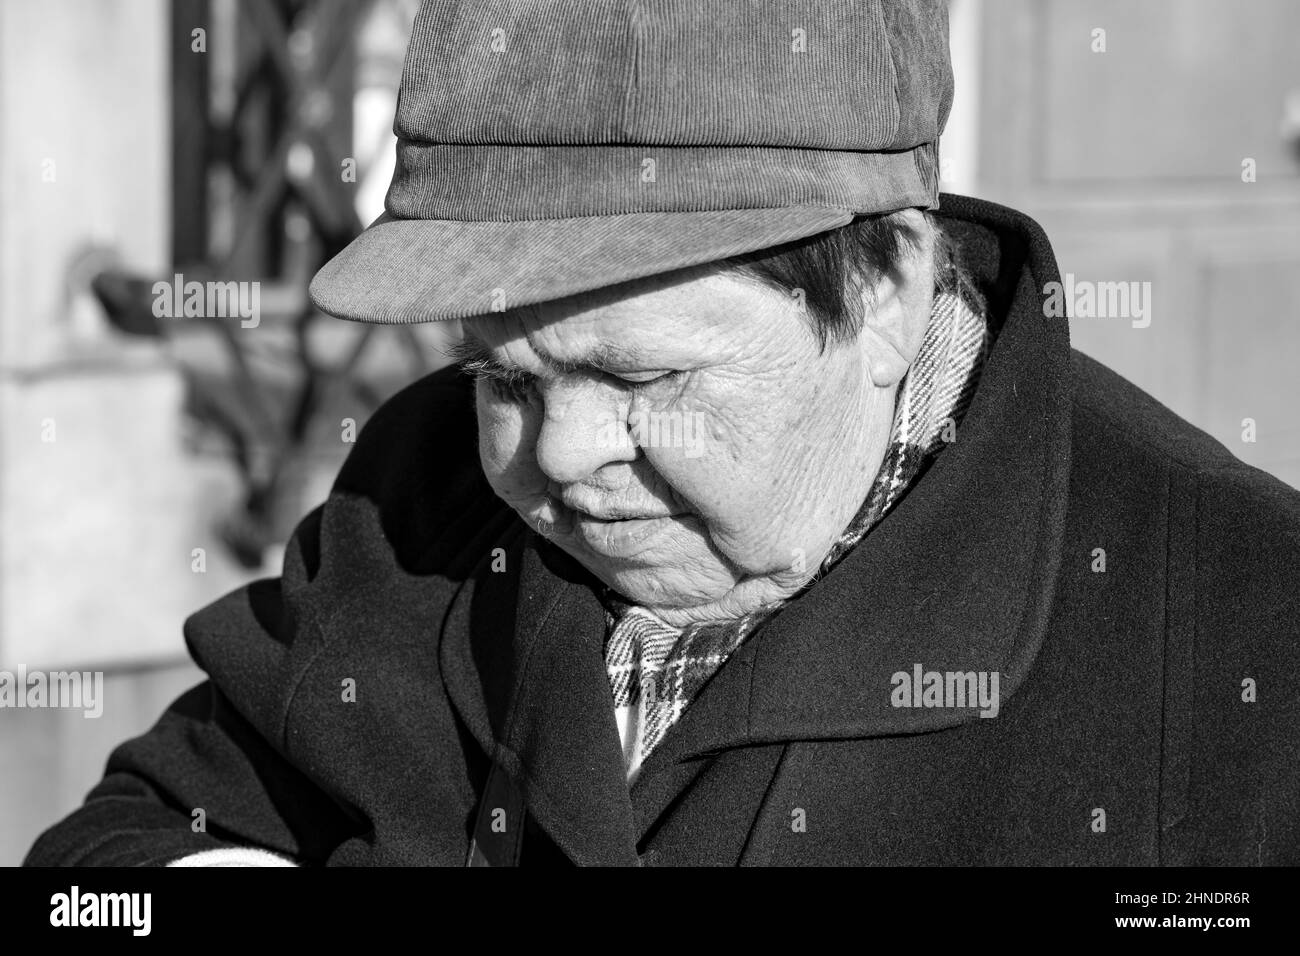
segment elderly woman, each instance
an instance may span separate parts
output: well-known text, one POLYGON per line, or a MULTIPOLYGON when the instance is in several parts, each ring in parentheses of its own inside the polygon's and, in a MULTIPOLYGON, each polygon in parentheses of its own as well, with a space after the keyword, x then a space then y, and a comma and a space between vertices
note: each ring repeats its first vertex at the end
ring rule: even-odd
POLYGON ((39 839, 31 862, 180 864, 1293 863, 1300 861, 1298 713, 1285 701, 1300 655, 1286 607, 1300 578, 1300 499, 1069 346, 1066 323, 1046 305, 1058 272, 1044 234, 1020 213, 936 192, 936 143, 952 98, 942 1, 855 4, 835 16, 771 5, 721 4, 703 20, 688 3, 605 5, 573 0, 485 21, 458 4, 426 4, 415 24, 397 119, 399 160, 385 215, 316 277, 312 292, 322 309, 355 321, 459 321, 458 363, 405 389, 370 421, 328 499, 294 533, 281 577, 232 593, 187 622, 187 644, 210 679, 176 702, 151 732, 120 747, 86 805, 39 839))

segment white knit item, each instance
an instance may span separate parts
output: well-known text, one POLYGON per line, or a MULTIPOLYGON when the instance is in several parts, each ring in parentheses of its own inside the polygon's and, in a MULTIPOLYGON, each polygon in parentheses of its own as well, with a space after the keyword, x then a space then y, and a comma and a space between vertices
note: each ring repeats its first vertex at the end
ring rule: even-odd
POLYGON ((169 867, 296 867, 297 864, 285 857, 258 848, 244 847, 232 847, 207 850, 185 856, 166 864, 169 867))

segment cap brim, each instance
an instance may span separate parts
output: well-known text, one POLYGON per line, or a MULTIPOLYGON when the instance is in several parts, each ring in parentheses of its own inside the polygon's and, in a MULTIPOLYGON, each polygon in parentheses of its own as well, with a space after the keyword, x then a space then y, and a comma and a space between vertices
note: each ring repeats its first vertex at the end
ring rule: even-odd
POLYGON ((310 296, 316 307, 339 318, 385 324, 416 323, 461 318, 547 301, 631 280, 760 250, 836 228, 853 220, 852 211, 827 207, 795 206, 783 208, 628 214, 601 217, 512 221, 474 221, 395 219, 386 213, 318 271, 310 286, 310 296))

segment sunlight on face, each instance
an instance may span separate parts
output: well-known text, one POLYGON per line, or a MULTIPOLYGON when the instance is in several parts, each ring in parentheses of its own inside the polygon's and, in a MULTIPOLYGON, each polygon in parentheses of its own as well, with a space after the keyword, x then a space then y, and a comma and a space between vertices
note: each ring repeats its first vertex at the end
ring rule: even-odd
POLYGON ((808 578, 863 499, 884 450, 884 437, 871 427, 893 391, 872 386, 861 351, 853 344, 829 347, 823 355, 795 301, 766 286, 708 267, 658 276, 514 312, 486 315, 468 321, 460 356, 476 375, 481 464, 493 490, 525 519, 629 600, 659 610, 669 621, 727 616, 742 594, 793 591, 808 578))

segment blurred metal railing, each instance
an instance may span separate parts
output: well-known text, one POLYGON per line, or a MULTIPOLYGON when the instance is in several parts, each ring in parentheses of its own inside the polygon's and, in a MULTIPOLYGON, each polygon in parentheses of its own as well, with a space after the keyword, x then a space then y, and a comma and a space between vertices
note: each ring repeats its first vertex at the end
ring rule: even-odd
POLYGON ((243 489, 241 505, 221 523, 221 539, 244 566, 259 567, 268 549, 282 542, 303 512, 302 487, 316 459, 335 464, 340 453, 339 422, 347 417, 359 424, 391 392, 434 367, 413 329, 342 323, 319 314, 305 296, 309 277, 361 230, 355 195, 362 174, 353 139, 353 105, 361 77, 366 86, 387 85, 396 99, 404 40, 416 5, 410 0, 178 0, 172 8, 173 68, 173 274, 164 277, 139 275, 116 267, 99 272, 90 283, 111 324, 124 333, 191 342, 176 354, 188 387, 187 409, 202 433, 215 438, 238 470, 243 489), (258 282, 262 309, 254 328, 235 319, 210 315, 158 318, 153 285, 176 275, 188 282, 258 282), (400 348, 382 361, 366 361, 378 338, 400 338, 400 348), (378 16, 395 22, 378 44, 366 27, 378 16), (325 330, 335 342, 329 358, 313 345, 325 330))

